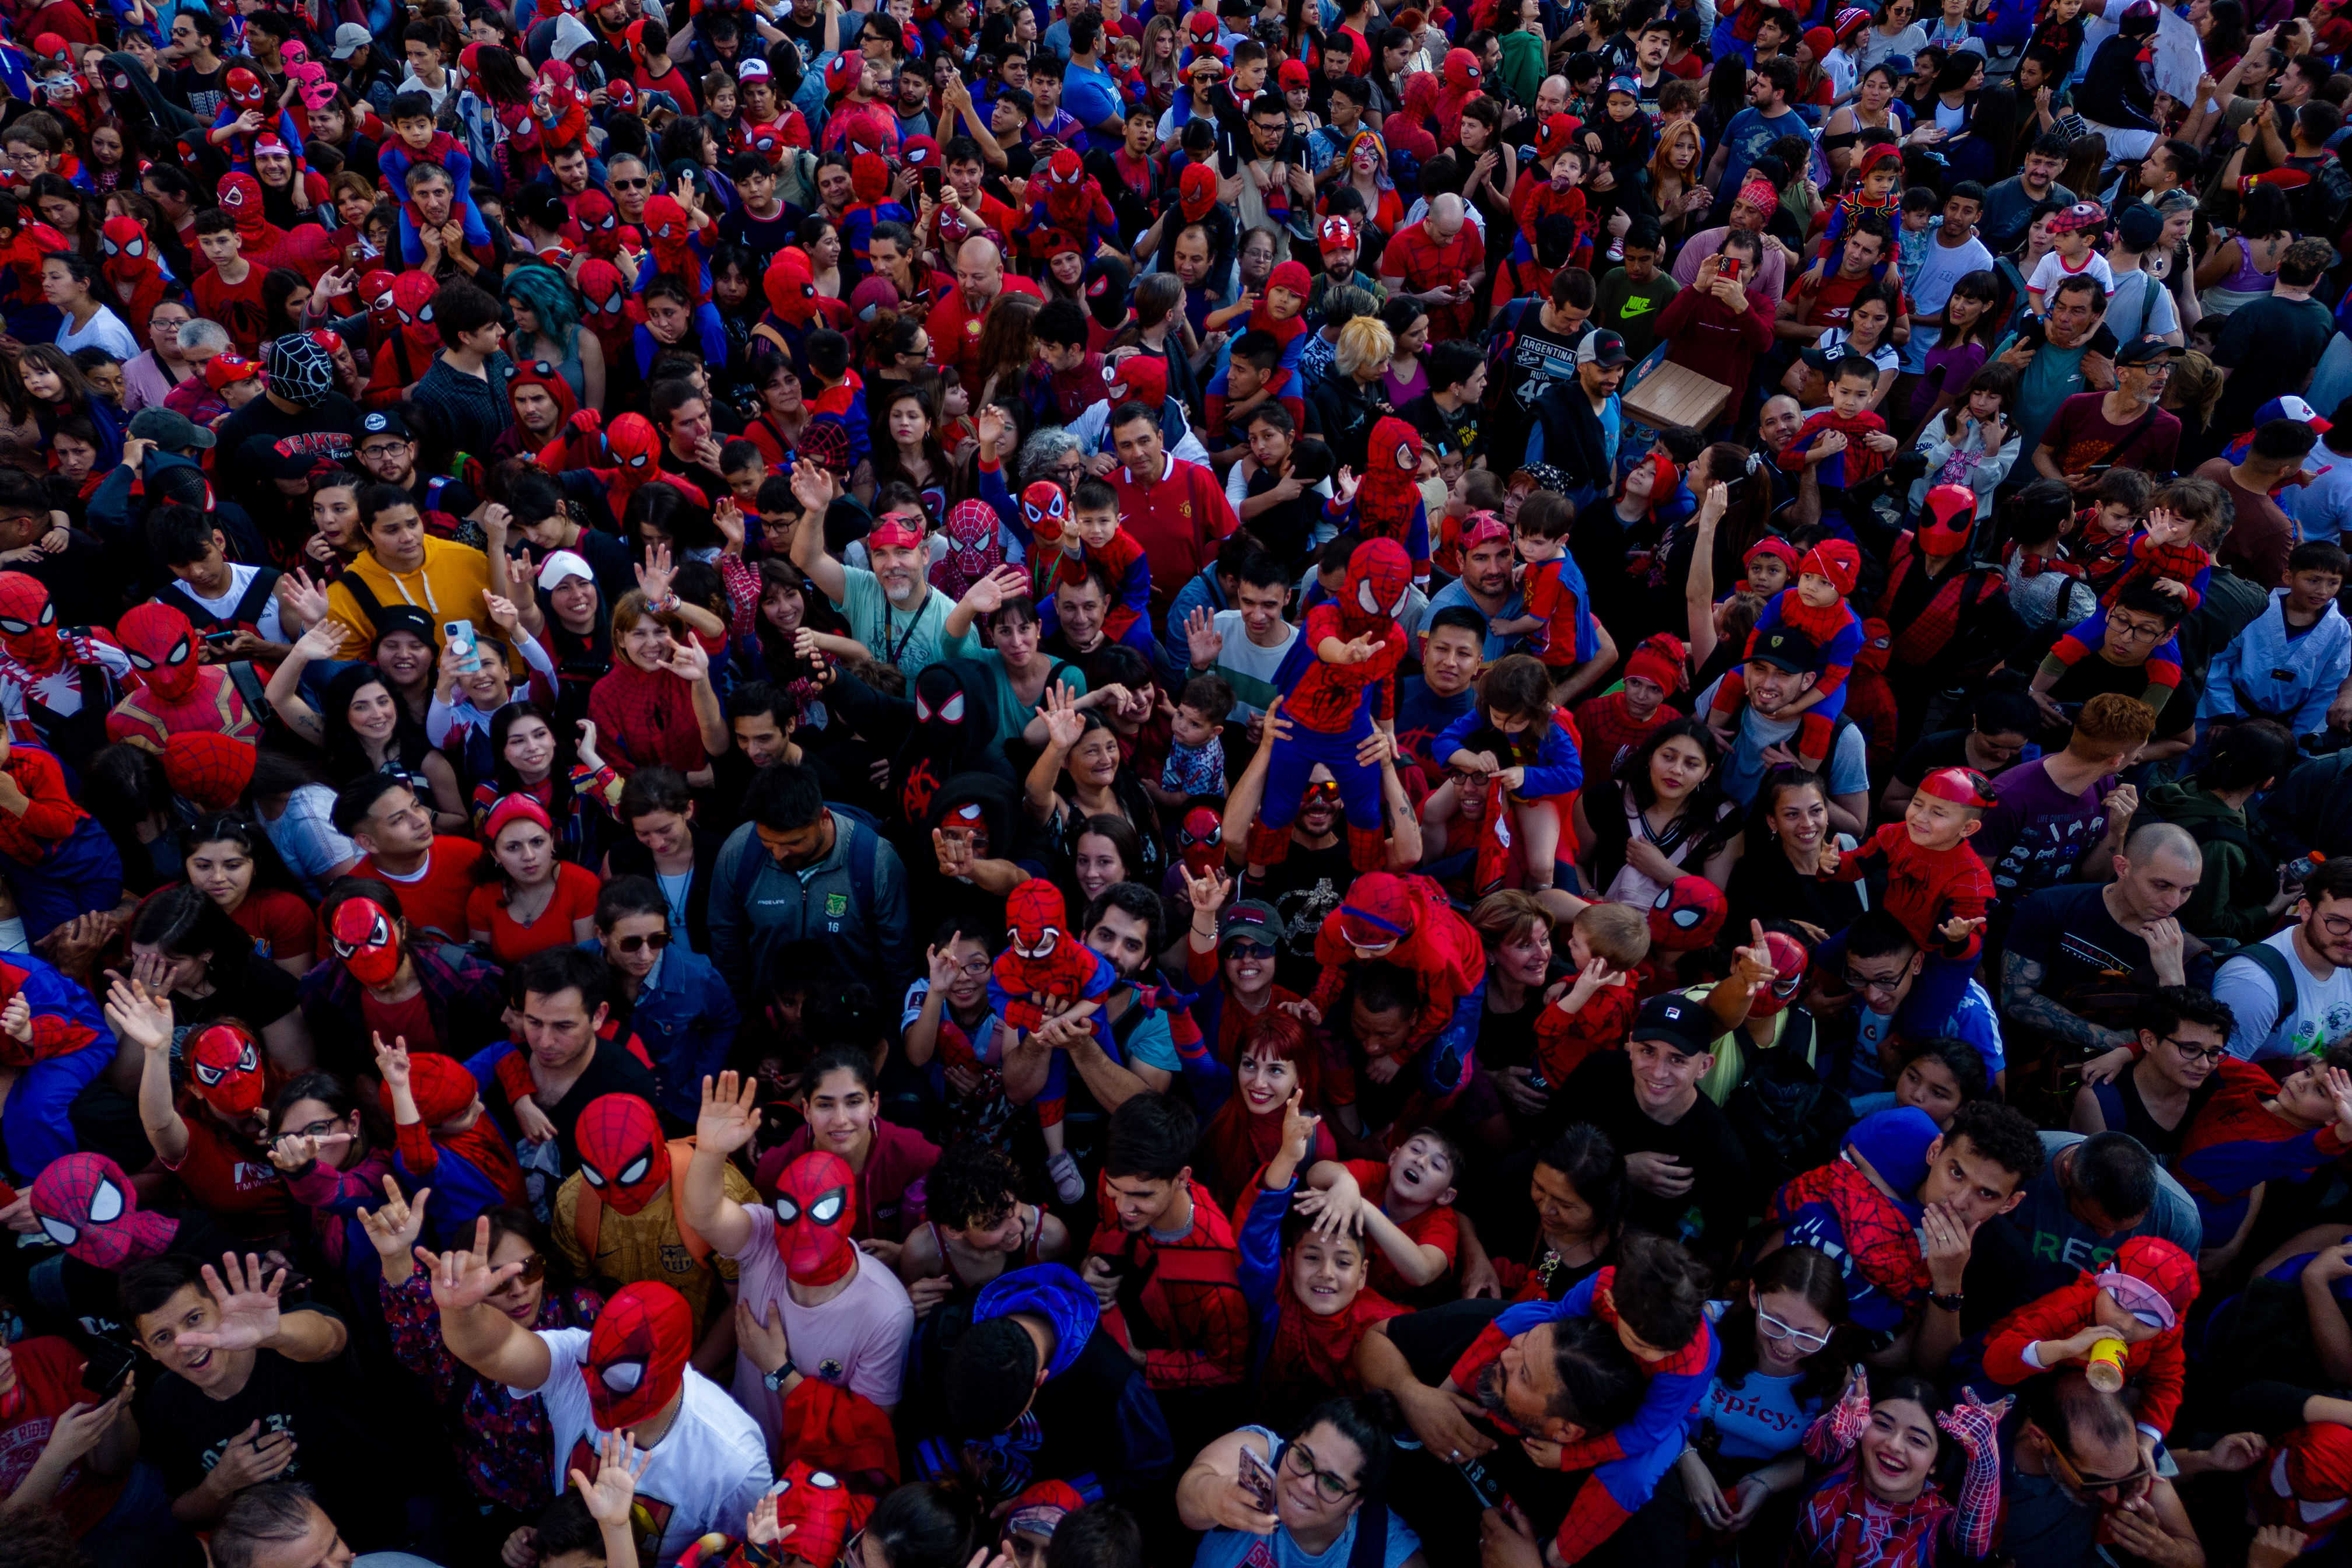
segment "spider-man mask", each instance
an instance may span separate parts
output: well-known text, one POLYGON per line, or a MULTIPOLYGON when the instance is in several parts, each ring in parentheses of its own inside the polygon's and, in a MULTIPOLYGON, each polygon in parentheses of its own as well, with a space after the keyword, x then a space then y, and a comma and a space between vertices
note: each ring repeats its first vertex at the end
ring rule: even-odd
POLYGON ((26 574, 0 571, 0 645, 13 657, 37 672, 51 669, 60 658, 60 647, 56 627, 56 608, 45 585, 26 574))
POLYGON ((939 728, 950 733, 960 732, 969 716, 970 703, 965 688, 953 670, 936 663, 924 668, 917 679, 912 697, 917 723, 939 728))
POLYGON ((572 230, 577 243, 593 256, 609 261, 617 254, 619 247, 619 220, 616 207, 608 194, 593 190, 582 194, 572 204, 572 230))
POLYGON ((168 605, 150 602, 129 610, 117 623, 117 639, 149 688, 168 702, 182 702, 194 693, 203 668, 194 640, 191 624, 184 613, 168 605))
POLYGON ((671 1179, 671 1159, 654 1108, 639 1097, 624 1093, 604 1095, 586 1105, 577 1124, 576 1140, 583 1178, 604 1203, 625 1216, 641 1212, 671 1179))
POLYGON ((1773 981, 1753 997, 1750 1004, 1750 1016, 1771 1016, 1791 1005, 1802 989, 1809 963, 1809 952, 1801 942, 1784 933, 1773 931, 1766 934, 1764 945, 1776 976, 1773 981))
POLYGON ((393 288, 394 312, 398 325, 414 352, 429 356, 437 352, 442 343, 435 321, 433 301, 437 288, 431 275, 412 269, 397 276, 393 288))
POLYGON ((816 315, 818 305, 812 268, 805 254, 793 247, 780 250, 763 277, 763 291, 776 317, 790 324, 806 326, 816 315))
POLYGON ((842 1157, 824 1151, 812 1151, 793 1161, 782 1173, 773 1204, 779 1245, 790 1280, 811 1287, 835 1283, 856 1266, 857 1249, 851 1237, 856 1210, 853 1172, 842 1157))
POLYGON ((337 956, 343 961, 354 978, 367 985, 379 986, 389 984, 400 968, 402 951, 397 925, 381 906, 370 899, 354 899, 339 906, 330 929, 331 942, 337 956))
POLYGON ((829 1471, 814 1468, 804 1459, 795 1458, 782 1470, 771 1494, 779 1527, 791 1527, 790 1555, 805 1563, 832 1564, 839 1560, 850 1537, 862 1529, 877 1505, 876 1498, 850 1492, 838 1477, 829 1471))
POLYGON ((583 301, 586 323, 598 331, 612 331, 625 324, 627 296, 625 279, 609 259, 591 256, 580 268, 576 285, 583 301))
POLYGON ((971 846, 972 857, 976 859, 987 858, 992 843, 992 834, 986 809, 977 800, 964 802, 948 808, 943 814, 940 825, 942 831, 951 835, 962 835, 971 846))
POLYGON ((230 68, 224 84, 226 95, 240 110, 265 110, 268 104, 268 94, 266 85, 255 72, 244 67, 230 68))
POLYGON ((359 281, 359 294, 367 310, 373 336, 380 342, 387 339, 399 329, 399 321, 394 296, 396 275, 386 269, 375 268, 364 273, 359 281))
POLYGON ((1052 883, 1042 879, 1032 879, 1018 885, 1005 900, 1011 948, 1020 958, 1041 961, 1052 955, 1066 927, 1066 910, 1060 892, 1052 883))
POLYGON ((666 195, 658 195, 648 199, 644 209, 642 229, 646 239, 658 249, 673 250, 685 245, 692 231, 686 208, 674 198, 666 195))
POLYGON ((1728 907, 1722 890, 1700 876, 1683 876, 1657 896, 1648 916, 1653 945, 1670 952, 1694 951, 1712 942, 1725 921, 1728 907))
POLYGON ((128 279, 156 269, 152 246, 139 220, 126 215, 106 219, 101 229, 101 245, 105 258, 104 267, 109 276, 128 279))
POLYGON ((1022 493, 1021 503, 1025 520, 1034 539, 1041 546, 1059 544, 1067 515, 1067 499, 1060 486, 1050 480, 1038 480, 1027 486, 1022 493))
POLYGON ((650 421, 641 415, 625 414, 612 422, 604 432, 606 449, 615 467, 633 480, 650 477, 657 461, 660 439, 650 421))
POLYGON ((134 1190, 120 1166, 103 1155, 85 1152, 69 1154, 49 1163, 32 1184, 30 1205, 44 1232, 72 1257, 94 1266, 112 1269, 135 1258, 152 1256, 166 1249, 176 1231, 176 1224, 163 1215, 140 1213, 134 1190))
POLYGON ((2286 1526, 2315 1538, 2330 1531, 2352 1510, 2352 1428, 2326 1422, 2302 1426, 2284 1435, 2246 1482, 2249 1501, 2261 1522, 2286 1526))
POLYGON ((694 1340, 693 1310, 675 1289, 658 1282, 637 1282, 625 1286, 609 1300, 593 1327, 583 1367, 594 1421, 600 1431, 615 1432, 636 1427, 661 1412, 679 1393, 694 1340))
POLYGON ((1181 859, 1189 874, 1197 878, 1211 877, 1223 861, 1221 819, 1216 812, 1207 806, 1195 806, 1186 813, 1178 829, 1177 839, 1181 859))
POLYGON ((1927 490, 1916 538, 1920 549, 1928 555, 1943 558, 1965 549, 1974 524, 1977 503, 1975 491, 1959 484, 1941 484, 1927 490))
POLYGON ((233 1121, 248 1117, 261 1105, 265 1091, 265 1077, 257 1041, 241 1025, 219 1022, 202 1030, 188 1046, 191 1078, 196 1093, 214 1110, 233 1121))
POLYGON ((1394 540, 1382 538, 1362 542, 1350 555, 1341 604, 1342 620, 1353 629, 1394 620, 1404 609, 1412 586, 1412 561, 1401 544, 1394 540))

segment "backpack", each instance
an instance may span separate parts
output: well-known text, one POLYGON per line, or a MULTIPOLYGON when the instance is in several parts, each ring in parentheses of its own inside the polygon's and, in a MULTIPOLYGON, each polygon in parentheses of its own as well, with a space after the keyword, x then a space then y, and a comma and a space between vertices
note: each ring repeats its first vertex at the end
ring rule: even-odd
MULTIPOLYGON (((872 908, 880 839, 878 820, 862 808, 825 802, 825 808, 849 825, 848 859, 853 898, 858 909, 872 908)), ((738 905, 748 905, 750 893, 761 871, 771 863, 764 855, 755 856, 748 844, 738 860, 730 887, 738 905)))
POLYGON ((1747 1078, 1727 1099, 1722 1109, 1747 1155, 1753 1191, 1768 1196, 1795 1176, 1837 1158, 1844 1134, 1854 1120, 1846 1097, 1827 1088, 1807 1058, 1814 1033, 1810 1013, 1793 1012, 1784 1027, 1781 1044, 1770 1049, 1750 1052, 1747 1078))
MULTIPOLYGON (((574 1234, 593 1269, 597 1252, 604 1205, 598 1189, 583 1179, 581 1184, 574 1217, 574 1234)), ((697 1268, 708 1266, 714 1252, 713 1245, 689 1225, 682 1208, 673 1203, 674 1216, 683 1243, 697 1268)), ((672 1169, 671 1184, 674 1194, 684 1181, 696 1153, 696 1140, 691 1136, 667 1142, 672 1169)))

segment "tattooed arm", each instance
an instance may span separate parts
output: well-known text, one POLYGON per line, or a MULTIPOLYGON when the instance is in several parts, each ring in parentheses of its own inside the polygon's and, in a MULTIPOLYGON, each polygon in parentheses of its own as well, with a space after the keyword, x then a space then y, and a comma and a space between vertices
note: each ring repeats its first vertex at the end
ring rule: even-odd
POLYGON ((2003 1013, 2011 1019, 2058 1040, 2103 1051, 2130 1045, 2136 1037, 2127 1031, 2099 1027, 2042 994, 2040 987, 2047 975, 2047 966, 2011 951, 2003 953, 2001 971, 2003 1013))

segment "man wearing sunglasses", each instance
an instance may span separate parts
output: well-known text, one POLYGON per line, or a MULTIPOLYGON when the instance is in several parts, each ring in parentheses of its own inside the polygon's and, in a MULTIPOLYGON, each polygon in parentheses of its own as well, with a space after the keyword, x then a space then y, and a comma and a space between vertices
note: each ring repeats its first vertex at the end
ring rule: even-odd
MULTIPOLYGON (((2017 1563, 2066 1568, 2105 1561, 2102 1540, 2153 1564, 2188 1564, 2202 1561, 2198 1536, 2171 1482, 2157 1475, 2140 1443, 2131 1410, 2117 1395, 2097 1392, 2077 1368, 2031 1379, 2021 1391, 2024 1418, 2007 1451, 2002 1477, 2003 1553, 2017 1563)), ((2240 1434, 2219 1440, 2210 1449, 2172 1453, 2182 1478, 2207 1470, 2242 1470, 2263 1452, 2261 1439, 2240 1434)))
POLYGON ((2237 1024, 2230 1041, 2231 1055, 2249 1061, 2315 1053, 2352 1033, 2352 860, 2331 859, 2319 865, 2305 881, 2294 925, 2232 956, 2222 964, 2212 984, 2213 997, 2230 1007, 2237 1024))

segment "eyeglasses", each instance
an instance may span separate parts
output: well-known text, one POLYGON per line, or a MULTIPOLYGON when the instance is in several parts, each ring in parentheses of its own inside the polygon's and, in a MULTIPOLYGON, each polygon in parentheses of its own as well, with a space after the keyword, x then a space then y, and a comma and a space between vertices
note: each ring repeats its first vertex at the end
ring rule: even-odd
POLYGON ((1318 1494, 1326 1500, 1337 1502, 1355 1493, 1359 1489, 1336 1473, 1317 1468, 1314 1454, 1302 1443, 1294 1441, 1285 1446, 1281 1457, 1282 1465, 1298 1477, 1312 1477, 1318 1494))
POLYGON ((316 1139, 332 1134, 341 1130, 344 1123, 335 1120, 323 1120, 305 1124, 301 1127, 284 1130, 280 1136, 304 1137, 316 1139))
POLYGON ((2187 1061, 2192 1064, 2200 1062, 2216 1063, 2227 1054, 2226 1043, 2208 1047, 2198 1047, 2172 1037, 2159 1037, 2163 1041, 2174 1047, 2187 1061))
POLYGON ((1829 1344, 1830 1336, 1795 1328, 1759 1307, 1757 1310, 1758 1319, 1767 1338, 1778 1342, 1789 1342, 1808 1352, 1816 1352, 1829 1344))
POLYGON ((968 978, 982 978, 991 971, 991 961, 984 956, 975 958, 958 965, 958 972, 968 978))
POLYGON ((2160 624, 2147 624, 2112 616, 2107 624, 2111 631, 2124 637, 2139 641, 2154 641, 2165 635, 2165 627, 2160 624))
POLYGON ((673 940, 667 932, 646 935, 623 937, 617 940, 616 945, 622 952, 633 954, 648 947, 657 952, 663 951, 673 940))
POLYGON ((1903 984, 1904 975, 1880 977, 1864 975, 1854 971, 1849 967, 1843 971, 1843 979, 1847 987, 1854 992, 1876 994, 1891 994, 1903 984))
POLYGON ((2352 937, 2352 917, 2330 915, 2317 915, 2317 919, 2321 926, 2329 935, 2339 938, 2352 937))

